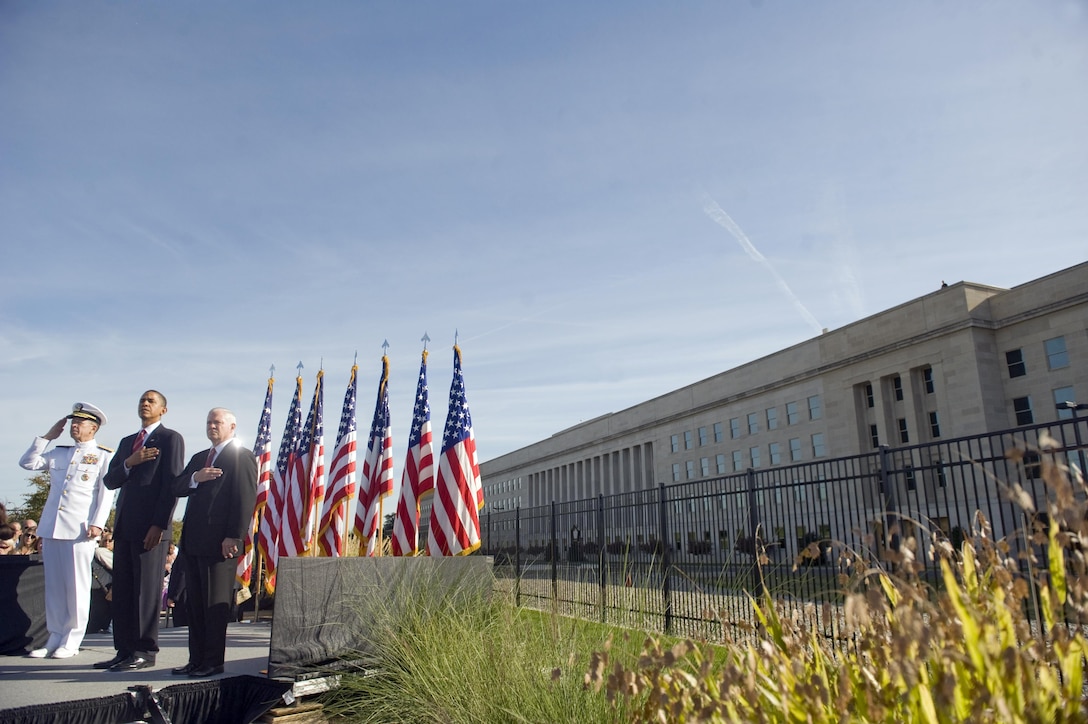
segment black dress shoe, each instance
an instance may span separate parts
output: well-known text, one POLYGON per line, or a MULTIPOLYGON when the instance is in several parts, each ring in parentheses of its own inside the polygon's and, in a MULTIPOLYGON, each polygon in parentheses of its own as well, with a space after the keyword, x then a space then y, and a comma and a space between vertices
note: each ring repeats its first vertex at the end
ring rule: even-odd
POLYGON ((224 669, 223 665, 211 666, 194 668, 188 672, 188 676, 193 677, 207 677, 223 673, 224 669))
POLYGON ((133 655, 112 666, 109 670, 113 672, 121 672, 138 670, 152 667, 155 663, 154 659, 149 659, 142 656, 133 655))
POLYGON ((185 665, 180 667, 176 667, 171 670, 171 674, 178 676, 187 675, 191 672, 198 667, 192 663, 188 663, 185 665))
POLYGON ((118 652, 111 660, 93 663, 93 668, 98 669, 109 669, 121 662, 130 657, 131 655, 126 653, 118 652))

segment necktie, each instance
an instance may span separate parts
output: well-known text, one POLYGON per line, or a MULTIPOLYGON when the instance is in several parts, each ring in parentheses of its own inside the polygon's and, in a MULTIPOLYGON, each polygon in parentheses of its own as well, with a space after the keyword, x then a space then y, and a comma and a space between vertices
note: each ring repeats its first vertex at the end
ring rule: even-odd
POLYGON ((132 452, 136 452, 140 450, 143 446, 147 435, 146 430, 141 430, 138 434, 132 445, 132 452))
POLYGON ((212 467, 214 461, 216 456, 216 451, 214 447, 209 450, 206 462, 205 467, 212 467))

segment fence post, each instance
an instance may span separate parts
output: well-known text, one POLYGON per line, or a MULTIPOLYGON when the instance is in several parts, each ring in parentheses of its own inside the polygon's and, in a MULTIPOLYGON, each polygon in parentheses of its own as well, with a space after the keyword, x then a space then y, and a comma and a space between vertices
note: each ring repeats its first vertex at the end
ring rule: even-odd
POLYGON ((520 607, 521 577, 522 576, 521 559, 521 550, 522 548, 520 535, 521 531, 520 524, 520 505, 515 510, 515 606, 520 607))
POLYGON ((599 581, 599 618, 602 623, 606 622, 607 600, 607 593, 605 563, 604 528, 604 494, 598 494, 596 521, 596 529, 597 554, 599 581))
POLYGON ((758 510, 756 488, 756 478, 754 469, 750 467, 746 470, 747 494, 749 509, 749 521, 753 560, 754 561, 752 586, 757 598, 762 599, 767 593, 761 558, 762 538, 760 531, 761 522, 758 510))
POLYGON ((551 573, 553 601, 558 602, 558 550, 557 527, 557 507, 556 503, 553 499, 551 502, 550 531, 551 539, 550 543, 551 573))
POLYGON ((879 476, 884 528, 884 537, 889 543, 890 550, 898 552, 900 547, 900 535, 897 531, 894 535, 891 531, 899 526, 897 496, 897 486, 893 485, 889 473, 892 467, 890 445, 880 445, 880 465, 879 476))
POLYGON ((663 572, 662 591, 664 602, 664 628, 666 634, 671 634, 673 630, 672 618, 673 614, 671 591, 671 563, 670 540, 668 536, 668 517, 665 484, 659 482, 659 531, 660 539, 663 543, 662 568, 663 572))

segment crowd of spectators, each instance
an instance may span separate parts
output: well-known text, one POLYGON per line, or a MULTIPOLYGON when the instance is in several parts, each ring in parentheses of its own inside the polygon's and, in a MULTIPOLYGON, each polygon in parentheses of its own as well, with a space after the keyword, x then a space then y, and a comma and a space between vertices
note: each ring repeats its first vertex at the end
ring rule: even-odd
POLYGON ((37 534, 37 526, 36 521, 29 519, 22 521, 9 519, 5 507, 0 502, 0 555, 26 555, 41 554, 41 541, 37 534))

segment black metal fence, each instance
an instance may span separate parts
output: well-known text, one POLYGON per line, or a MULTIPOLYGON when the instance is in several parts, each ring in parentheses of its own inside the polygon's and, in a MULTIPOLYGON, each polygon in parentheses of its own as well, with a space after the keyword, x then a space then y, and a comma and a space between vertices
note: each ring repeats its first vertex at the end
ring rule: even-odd
POLYGON ((1077 418, 988 434, 896 448, 883 447, 868 454, 764 469, 614 495, 504 511, 484 511, 482 553, 494 556, 496 576, 511 590, 518 604, 644 629, 716 639, 728 638, 753 621, 749 596, 768 592, 792 615, 805 616, 829 637, 837 635, 842 618, 828 613, 842 598, 836 550, 844 546, 868 561, 879 564, 905 552, 931 566, 930 547, 942 536, 956 546, 986 522, 995 538, 1006 538, 1014 548, 1026 546, 1031 512, 1011 503, 1009 486, 1020 486, 1038 511, 1046 511, 1047 491, 1041 476, 1043 455, 1084 470, 1087 419, 1077 418), (768 563, 756 565, 758 552, 765 551, 768 563))

